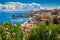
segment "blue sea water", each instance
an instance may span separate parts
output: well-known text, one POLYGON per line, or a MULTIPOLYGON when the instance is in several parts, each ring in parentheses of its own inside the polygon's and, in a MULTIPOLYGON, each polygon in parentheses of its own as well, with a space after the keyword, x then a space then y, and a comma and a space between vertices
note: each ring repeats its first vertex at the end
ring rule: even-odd
POLYGON ((13 14, 18 15, 22 14, 26 14, 28 12, 25 11, 21 12, 23 11, 18 12, 20 11, 16 12, 8 12, 0 11, 0 22, 6 22, 11 21, 13 23, 17 23, 18 22, 22 24, 28 20, 19 19, 21 18, 17 19, 14 19, 11 17, 13 14))

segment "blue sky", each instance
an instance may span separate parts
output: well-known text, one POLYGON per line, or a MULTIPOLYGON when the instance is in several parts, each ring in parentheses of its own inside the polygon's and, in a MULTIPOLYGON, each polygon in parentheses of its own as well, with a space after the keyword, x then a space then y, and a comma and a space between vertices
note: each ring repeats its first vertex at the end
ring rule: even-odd
POLYGON ((2 4, 8 2, 17 2, 28 3, 38 3, 42 5, 40 6, 49 7, 56 7, 60 6, 60 0, 0 0, 0 4, 1 2, 2 4))

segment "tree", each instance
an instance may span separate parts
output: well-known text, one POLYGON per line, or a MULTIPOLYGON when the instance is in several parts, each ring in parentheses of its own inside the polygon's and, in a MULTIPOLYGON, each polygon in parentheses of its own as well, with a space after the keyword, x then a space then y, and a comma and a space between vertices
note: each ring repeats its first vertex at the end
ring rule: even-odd
POLYGON ((58 24, 58 19, 56 18, 54 18, 53 21, 54 24, 58 24))
POLYGON ((58 14, 58 12, 54 12, 51 14, 56 15, 58 14))

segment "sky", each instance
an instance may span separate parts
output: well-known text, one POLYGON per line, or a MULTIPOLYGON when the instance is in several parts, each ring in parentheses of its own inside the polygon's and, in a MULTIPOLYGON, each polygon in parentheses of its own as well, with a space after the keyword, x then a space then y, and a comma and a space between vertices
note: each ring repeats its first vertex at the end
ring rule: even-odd
POLYGON ((38 3, 42 5, 40 6, 49 7, 56 7, 60 6, 60 0, 0 0, 0 3, 12 2, 17 2, 28 3, 38 3))
MULTIPOLYGON (((37 10, 38 8, 40 9, 42 7, 43 8, 45 7, 45 8, 57 8, 57 7, 60 7, 60 0, 0 0, 0 10, 2 6, 1 6, 2 3, 3 7, 8 7, 6 9, 14 9, 17 10, 16 7, 15 8, 16 4, 18 4, 18 3, 21 4, 20 6, 17 7, 20 7, 21 10, 26 10, 26 9, 28 10, 31 9, 31 10, 34 9, 34 10, 37 10), (11 3, 9 5, 6 5, 6 3, 8 4, 9 2, 13 2, 13 5, 11 7, 9 6, 11 3), (27 8, 25 6, 27 6, 27 8), (3 4, 5 4, 3 5, 3 4), (25 4, 27 4, 25 5, 25 4), (14 3, 15 3, 15 4, 14 3), (23 4, 24 4, 24 5, 23 4), (5 5, 5 6, 4 5, 5 5), (23 6, 22 5, 23 5, 23 6), (28 5, 28 6, 27 5, 28 5), (33 7, 34 6, 34 7, 33 7)), ((18 8, 19 9, 19 8, 18 8)))

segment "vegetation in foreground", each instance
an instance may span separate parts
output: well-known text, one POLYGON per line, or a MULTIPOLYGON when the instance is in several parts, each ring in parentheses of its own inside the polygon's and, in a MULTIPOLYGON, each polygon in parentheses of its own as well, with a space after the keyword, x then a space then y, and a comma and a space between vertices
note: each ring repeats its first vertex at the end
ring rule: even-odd
POLYGON ((52 24, 46 25, 43 23, 39 25, 32 29, 31 29, 30 33, 29 33, 27 38, 25 39, 30 40, 60 40, 60 25, 58 24, 59 25, 55 24, 52 24))
POLYGON ((18 23, 15 25, 14 26, 11 22, 8 22, 1 24, 0 29, 0 40, 22 40, 23 38, 23 33, 20 27, 21 27, 19 23, 18 23))
POLYGON ((43 23, 41 23, 37 26, 36 26, 33 28, 31 30, 27 35, 23 35, 26 33, 22 33, 25 31, 22 31, 20 24, 18 23, 15 25, 14 26, 11 22, 7 22, 5 23, 1 23, 0 26, 1 24, 0 29, 0 40, 24 40, 23 38, 25 38, 25 40, 55 40, 60 40, 60 25, 58 24, 52 24, 46 25, 43 23), (26 37, 23 37, 24 36, 26 37))

